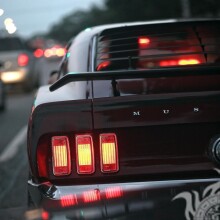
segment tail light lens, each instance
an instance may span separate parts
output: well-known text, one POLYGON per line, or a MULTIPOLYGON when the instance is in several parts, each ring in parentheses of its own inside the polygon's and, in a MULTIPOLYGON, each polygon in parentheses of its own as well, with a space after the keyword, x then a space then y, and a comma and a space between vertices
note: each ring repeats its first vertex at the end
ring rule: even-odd
POLYGON ((71 167, 70 154, 69 144, 68 137, 64 136, 56 136, 52 137, 52 150, 53 168, 53 172, 55 176, 58 176, 69 175, 71 171, 71 167))
POLYGON ((94 160, 94 154, 92 137, 89 135, 77 135, 76 138, 76 148, 77 170, 78 174, 90 174, 94 172, 95 171, 94 160))
POLYGON ((117 139, 115 134, 111 134, 101 134, 100 137, 100 148, 101 166, 101 171, 104 172, 116 172, 119 170, 118 159, 118 154, 117 139))
POLYGON ((29 59, 28 55, 23 53, 24 54, 19 54, 17 61, 19 66, 24 67, 22 66, 27 66, 29 61, 29 59))

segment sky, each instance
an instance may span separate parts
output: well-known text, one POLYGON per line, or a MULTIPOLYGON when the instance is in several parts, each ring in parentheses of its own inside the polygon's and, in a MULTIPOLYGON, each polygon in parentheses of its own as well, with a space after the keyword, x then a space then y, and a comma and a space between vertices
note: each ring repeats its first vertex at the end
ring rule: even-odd
POLYGON ((66 15, 74 11, 81 10, 85 10, 90 8, 94 4, 99 5, 103 5, 103 0, 34 0, 0 0, 0 9, 4 9, 4 14, 0 18, 0 30, 5 29, 4 22, 6 18, 12 18, 13 22, 17 29, 16 33, 26 38, 30 37, 35 34, 39 33, 43 33, 47 32, 52 25, 58 23, 60 19, 66 15))

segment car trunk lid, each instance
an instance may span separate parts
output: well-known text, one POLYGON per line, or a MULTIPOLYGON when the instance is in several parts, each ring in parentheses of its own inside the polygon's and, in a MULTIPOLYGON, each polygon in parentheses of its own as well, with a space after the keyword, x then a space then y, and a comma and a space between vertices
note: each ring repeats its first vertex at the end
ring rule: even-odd
POLYGON ((155 175, 166 173, 167 175, 179 172, 191 172, 192 176, 194 171, 205 171, 213 169, 213 164, 207 155, 210 143, 215 136, 220 134, 220 92, 219 90, 220 76, 187 76, 189 77, 148 79, 118 80, 115 82, 118 96, 114 96, 112 81, 105 81, 104 86, 99 82, 94 82, 93 116, 94 118, 94 128, 99 133, 112 132, 116 134, 118 142, 119 160, 119 171, 117 175, 155 175))

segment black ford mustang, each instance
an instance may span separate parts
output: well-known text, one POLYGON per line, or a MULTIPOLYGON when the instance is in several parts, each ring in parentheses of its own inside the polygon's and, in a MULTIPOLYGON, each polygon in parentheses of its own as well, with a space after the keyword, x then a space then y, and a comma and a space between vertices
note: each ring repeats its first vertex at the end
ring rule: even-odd
POLYGON ((133 219, 134 217, 147 219, 188 219, 193 216, 217 215, 219 210, 219 199, 215 203, 213 197, 220 190, 218 168, 220 161, 220 20, 170 21, 131 23, 100 26, 86 29, 73 39, 67 47, 67 51, 57 75, 57 80, 53 85, 41 87, 37 94, 30 118, 28 130, 28 152, 30 168, 29 189, 29 200, 36 205, 41 205, 47 210, 56 212, 60 206, 72 219, 108 218, 133 219), (203 207, 204 201, 213 201, 203 207), (184 198, 186 202, 177 198, 184 198))

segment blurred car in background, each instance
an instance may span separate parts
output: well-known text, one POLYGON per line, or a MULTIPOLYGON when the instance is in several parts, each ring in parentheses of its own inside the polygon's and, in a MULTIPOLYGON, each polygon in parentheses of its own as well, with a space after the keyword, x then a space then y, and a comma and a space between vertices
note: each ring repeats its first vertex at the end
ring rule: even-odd
POLYGON ((45 85, 47 84, 49 79, 50 73, 51 72, 58 69, 59 64, 66 52, 66 50, 64 46, 60 43, 52 39, 37 38, 29 41, 29 43, 33 51, 33 55, 35 56, 36 60, 36 70, 38 78, 38 82, 40 86, 45 85))
POLYGON ((65 51, 66 52, 64 47, 58 44, 54 45, 50 47, 44 48, 39 48, 34 51, 34 55, 36 58, 40 58, 43 57, 47 59, 54 60, 56 59, 61 60, 61 58, 65 55, 65 51))
POLYGON ((35 37, 37 38, 30 39, 28 42, 29 47, 31 47, 33 51, 34 56, 39 59, 42 58, 53 61, 54 60, 59 60, 59 62, 64 55, 65 55, 66 51, 65 46, 59 42, 55 40, 51 39, 46 39, 42 37, 35 37))
POLYGON ((14 37, 7 37, 3 36, 5 37, 0 37, 0 60, 4 62, 4 67, 2 68, 2 72, 1 77, 3 82, 7 85, 21 85, 24 90, 24 91, 28 91, 32 90, 37 83, 38 81, 36 72, 35 67, 35 57, 34 57, 32 52, 21 38, 13 36, 14 37))
POLYGON ((5 86, 1 79, 1 69, 3 66, 4 65, 3 62, 0 61, 0 111, 3 111, 5 109, 6 101, 6 93, 5 86))

